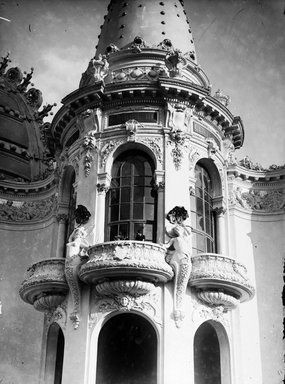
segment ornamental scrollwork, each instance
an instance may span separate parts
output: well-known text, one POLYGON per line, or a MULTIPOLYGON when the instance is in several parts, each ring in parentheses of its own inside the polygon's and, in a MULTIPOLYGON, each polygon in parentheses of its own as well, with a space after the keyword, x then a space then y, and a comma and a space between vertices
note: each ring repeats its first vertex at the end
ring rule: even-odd
POLYGON ((57 199, 55 195, 53 195, 45 199, 33 201, 24 201, 26 202, 0 199, 0 220, 8 221, 25 222, 35 221, 43 219, 49 217, 56 212, 57 206, 57 199))
POLYGON ((114 141, 113 140, 109 141, 102 147, 101 152, 101 167, 104 167, 109 156, 117 147, 125 142, 124 140, 118 140, 114 141))
POLYGON ((173 146, 171 153, 171 154, 173 158, 173 162, 176 170, 179 170, 181 167, 183 155, 183 151, 187 149, 188 147, 188 139, 182 131, 174 131, 169 133, 169 137, 170 139, 167 143, 173 146))
POLYGON ((165 231, 170 238, 170 242, 166 245, 167 251, 166 261, 170 264, 174 272, 174 306, 173 315, 177 327, 180 327, 185 315, 183 308, 183 303, 186 290, 192 267, 191 260, 192 247, 191 234, 191 228, 183 223, 188 217, 188 211, 183 207, 175 206, 166 216, 172 226, 165 231))
POLYGON ((162 144, 162 140, 159 138, 154 138, 142 137, 137 140, 139 142, 140 142, 144 144, 152 150, 156 158, 161 165, 163 161, 163 157, 162 148, 163 148, 162 144))

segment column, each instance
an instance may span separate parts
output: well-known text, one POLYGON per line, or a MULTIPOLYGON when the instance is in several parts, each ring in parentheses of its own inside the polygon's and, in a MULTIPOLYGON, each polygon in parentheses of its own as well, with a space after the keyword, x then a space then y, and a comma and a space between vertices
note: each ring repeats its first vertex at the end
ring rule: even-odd
POLYGON ((109 186, 105 183, 98 183, 97 186, 97 205, 95 221, 95 234, 96 232, 95 239, 95 243, 100 243, 104 242, 105 222, 105 214, 106 194, 109 190, 109 186))
POLYGON ((216 235, 217 245, 217 253, 225 256, 227 255, 226 244, 226 240, 225 219, 225 215, 226 209, 223 207, 219 207, 214 209, 214 210, 216 214, 216 229, 217 237, 216 235))

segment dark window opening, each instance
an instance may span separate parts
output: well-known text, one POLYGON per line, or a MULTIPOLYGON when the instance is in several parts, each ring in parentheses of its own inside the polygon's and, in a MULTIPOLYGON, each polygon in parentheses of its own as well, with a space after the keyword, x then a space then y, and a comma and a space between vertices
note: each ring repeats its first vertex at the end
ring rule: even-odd
POLYGON ((64 357, 64 344, 65 344, 63 332, 62 331, 58 324, 54 323, 50 326, 48 333, 47 342, 46 360, 45 365, 45 383, 50 384, 61 384, 62 382, 63 361, 64 357))
POLYGON ((153 188, 153 166, 150 158, 140 151, 129 151, 119 156, 113 164, 111 185, 107 197, 107 237, 109 241, 120 240, 138 240, 155 241, 156 224, 156 194, 153 188))
POLYGON ((121 314, 110 319, 103 327, 99 336, 98 343, 96 384, 125 384, 129 383, 144 384, 157 384, 157 337, 154 329, 148 321, 142 317, 134 314, 121 314))
POLYGON ((221 370, 220 351, 220 347, 218 337, 215 329, 211 324, 206 322, 201 325, 198 329, 195 335, 194 342, 194 364, 195 384, 221 384, 221 370))

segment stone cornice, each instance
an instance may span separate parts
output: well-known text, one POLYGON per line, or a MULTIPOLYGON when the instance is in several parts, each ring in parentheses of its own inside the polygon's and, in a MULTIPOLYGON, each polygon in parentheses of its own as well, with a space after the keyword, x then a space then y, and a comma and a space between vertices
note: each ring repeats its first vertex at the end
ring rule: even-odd
POLYGON ((19 198, 23 198, 21 197, 27 198, 27 196, 32 197, 46 196, 51 194, 55 187, 55 179, 54 174, 52 174, 43 180, 32 182, 20 182, 1 180, 0 183, 0 198, 2 195, 4 199, 6 197, 19 198))
POLYGON ((279 181, 284 183, 285 175, 285 168, 280 167, 279 169, 273 170, 255 170, 246 168, 241 166, 237 164, 229 164, 227 170, 228 176, 232 176, 234 178, 240 178, 243 180, 247 180, 254 183, 257 182, 266 182, 266 183, 279 181))

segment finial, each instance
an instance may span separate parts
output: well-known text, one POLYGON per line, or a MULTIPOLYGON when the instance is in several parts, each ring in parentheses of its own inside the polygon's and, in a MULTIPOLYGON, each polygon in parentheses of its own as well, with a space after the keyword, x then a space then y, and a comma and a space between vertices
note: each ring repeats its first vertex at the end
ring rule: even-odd
MULTIPOLYGON (((38 112, 37 115, 36 120, 41 120, 45 117, 49 115, 48 114, 54 106, 58 106, 57 105, 55 102, 54 104, 50 105, 52 104, 47 104, 47 105, 43 107, 42 111, 38 112)), ((51 112, 50 114, 52 114, 51 112)))
POLYGON ((1 57, 2 61, 0 63, 0 75, 3 75, 7 67, 9 62, 11 62, 11 60, 9 58, 10 52, 7 52, 7 55, 5 57, 1 57))
MULTIPOLYGON (((31 79, 34 71, 34 69, 35 68, 31 67, 31 72, 27 74, 25 71, 24 73, 26 76, 21 83, 21 84, 17 85, 19 86, 17 87, 20 92, 24 92, 26 91, 28 86, 29 86, 30 82, 31 79)), ((32 84, 31 84, 32 86, 34 85, 32 84)))

